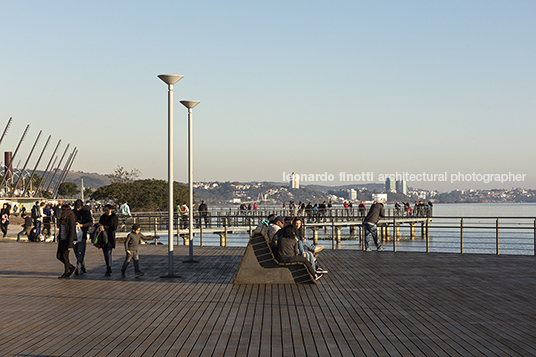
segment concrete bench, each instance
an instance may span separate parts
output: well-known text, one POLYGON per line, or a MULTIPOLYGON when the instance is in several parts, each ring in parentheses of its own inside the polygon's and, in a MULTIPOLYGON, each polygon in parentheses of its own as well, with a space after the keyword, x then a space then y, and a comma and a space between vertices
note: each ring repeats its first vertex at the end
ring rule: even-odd
POLYGON ((290 263, 286 263, 278 262, 271 249, 267 239, 267 228, 261 224, 253 233, 247 246, 234 279, 234 284, 289 284, 316 283, 314 278, 309 271, 304 263, 300 262, 290 263))

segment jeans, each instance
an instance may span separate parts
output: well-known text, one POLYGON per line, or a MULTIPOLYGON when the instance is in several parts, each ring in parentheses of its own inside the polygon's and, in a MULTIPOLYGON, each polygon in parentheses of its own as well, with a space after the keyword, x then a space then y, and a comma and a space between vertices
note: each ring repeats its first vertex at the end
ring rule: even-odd
POLYGON ((377 230, 377 226, 374 224, 367 222, 363 222, 363 226, 365 230, 365 249, 369 248, 370 235, 372 235, 375 244, 378 249, 382 247, 378 240, 377 230))
POLYGON ((303 254, 306 254, 306 258, 311 264, 314 272, 315 270, 316 272, 316 264, 314 256, 314 254, 306 248, 300 239, 298 239, 298 247, 300 256, 303 256, 303 254))
POLYGON ((42 221, 40 220, 35 220, 34 225, 35 223, 36 233, 36 237, 39 237, 40 233, 41 235, 41 231, 42 221))
POLYGON ((87 240, 85 236, 80 243, 78 243, 74 245, 74 250, 73 248, 76 257, 77 263, 77 268, 79 271, 83 271, 87 268, 85 268, 84 260, 86 249, 87 244, 87 240))

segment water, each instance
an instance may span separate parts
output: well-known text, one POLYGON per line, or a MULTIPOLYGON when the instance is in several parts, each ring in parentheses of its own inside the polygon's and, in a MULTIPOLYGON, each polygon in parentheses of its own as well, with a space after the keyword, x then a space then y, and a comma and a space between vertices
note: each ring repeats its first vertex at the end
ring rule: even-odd
MULTIPOLYGON (((499 204, 434 204, 432 221, 429 226, 429 252, 460 253, 463 248, 463 253, 490 254, 496 254, 497 245, 496 234, 496 219, 499 219, 499 254, 534 255, 534 244, 536 209, 536 203, 525 203, 515 204, 511 203, 499 204), (461 235, 460 218, 464 218, 463 239, 463 245, 461 235)), ((421 235, 421 229, 420 224, 415 226, 415 238, 411 238, 409 225, 400 225, 400 236, 396 243, 396 251, 426 252, 426 240, 421 235)), ((341 232, 341 240, 340 249, 361 249, 361 244, 357 237, 351 235, 348 227, 342 227, 341 232)), ((236 247, 246 247, 250 235, 246 232, 228 235, 227 246, 236 247)), ((327 231, 323 229, 318 231, 319 245, 323 245, 327 250, 332 248, 332 238, 331 227, 327 231)), ((220 246, 220 239, 219 235, 204 233, 203 240, 203 246, 220 246)), ((391 238, 382 242, 385 250, 393 250, 392 229, 390 231, 391 238)), ((194 247, 200 245, 200 236, 195 236, 194 241, 194 247)), ((167 245, 167 236, 160 236, 159 242, 167 245)), ((309 229, 307 233, 308 239, 313 236, 309 229)))

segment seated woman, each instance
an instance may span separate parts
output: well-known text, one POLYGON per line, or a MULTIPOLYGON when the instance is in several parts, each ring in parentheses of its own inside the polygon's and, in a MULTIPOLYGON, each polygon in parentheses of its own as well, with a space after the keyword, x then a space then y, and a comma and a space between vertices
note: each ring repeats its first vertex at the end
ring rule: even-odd
POLYGON ((278 241, 278 260, 284 263, 303 262, 306 266, 310 273, 315 279, 316 281, 320 276, 316 274, 315 268, 313 266, 307 259, 304 255, 299 255, 299 249, 298 245, 297 232, 296 228, 292 225, 287 225, 281 229, 280 237, 278 241))

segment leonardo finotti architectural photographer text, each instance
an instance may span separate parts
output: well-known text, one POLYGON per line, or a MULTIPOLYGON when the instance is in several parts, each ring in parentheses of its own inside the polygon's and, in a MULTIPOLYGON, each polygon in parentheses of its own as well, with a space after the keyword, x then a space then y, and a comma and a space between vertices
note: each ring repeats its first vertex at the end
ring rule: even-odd
POLYGON ((474 172, 465 174, 460 172, 456 173, 428 173, 424 172, 416 174, 406 172, 386 173, 381 173, 375 176, 374 172, 348 173, 344 172, 340 172, 336 175, 327 172, 312 174, 302 174, 292 173, 288 174, 283 171, 283 181, 287 182, 292 180, 293 176, 301 182, 333 182, 337 177, 340 182, 359 182, 364 183, 383 182, 388 179, 392 181, 423 182, 481 182, 485 184, 495 182, 520 182, 525 181, 526 174, 506 173, 478 173, 474 172))

